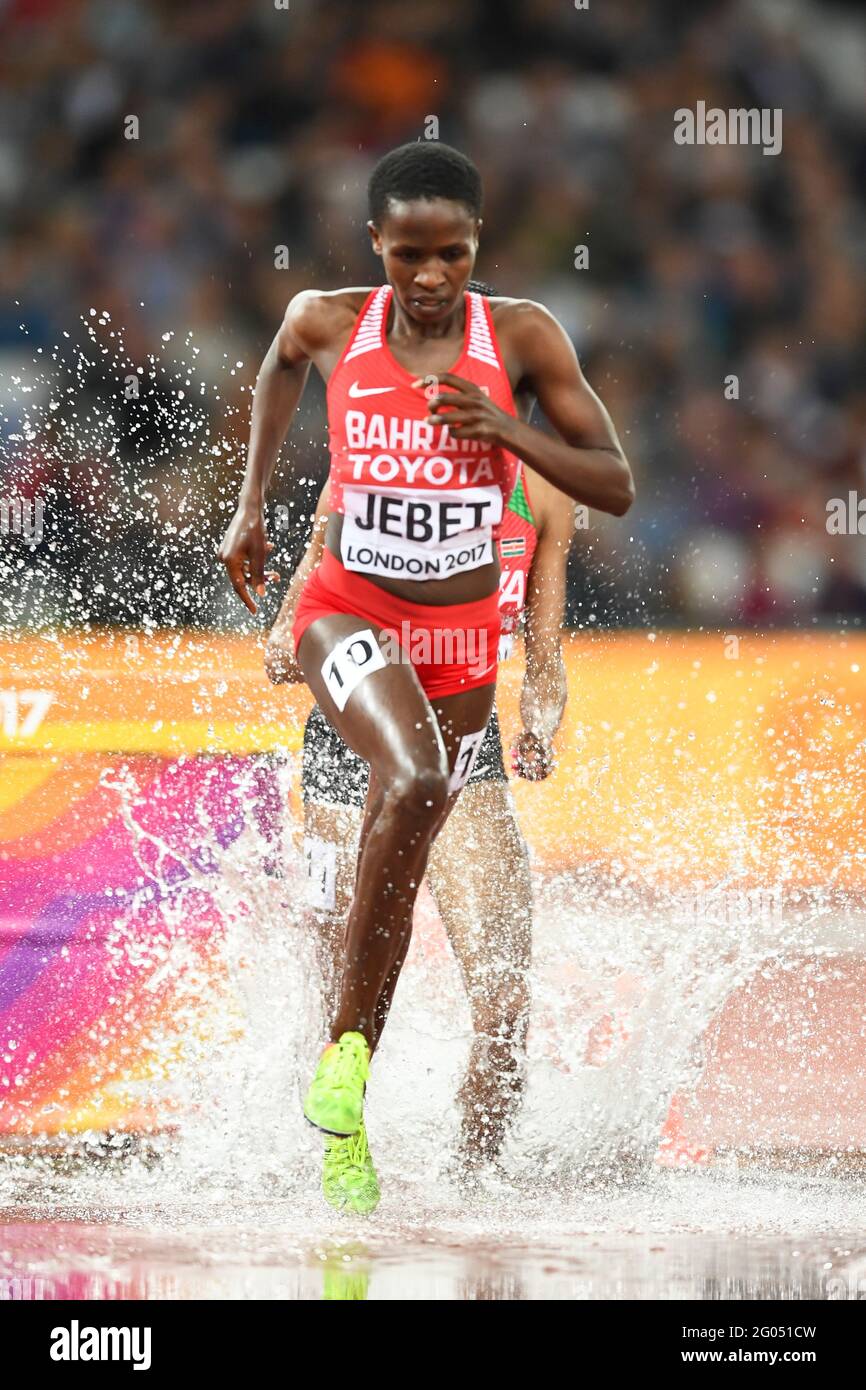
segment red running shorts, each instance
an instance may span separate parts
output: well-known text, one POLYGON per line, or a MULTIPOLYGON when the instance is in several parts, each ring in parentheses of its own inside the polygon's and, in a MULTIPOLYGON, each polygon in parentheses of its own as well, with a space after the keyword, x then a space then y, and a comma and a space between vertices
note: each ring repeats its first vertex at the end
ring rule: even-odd
POLYGON ((384 630, 393 660, 410 661, 429 700, 494 683, 496 679, 500 620, 498 589, 488 596, 468 603, 435 606, 414 603, 389 593, 358 574, 348 571, 327 548, 318 567, 309 576, 299 596, 292 632, 296 654, 304 631, 320 617, 336 614, 354 615, 372 627, 384 630))

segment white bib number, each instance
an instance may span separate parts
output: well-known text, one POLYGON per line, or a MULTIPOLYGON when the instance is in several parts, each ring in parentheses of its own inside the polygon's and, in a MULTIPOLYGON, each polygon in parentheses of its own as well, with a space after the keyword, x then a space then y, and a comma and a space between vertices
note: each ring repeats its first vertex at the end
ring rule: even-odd
POLYGON ((325 683, 337 709, 342 712, 349 698, 362 679, 374 671, 383 669, 388 663, 380 648, 375 635, 371 629, 358 631, 335 646, 322 665, 321 670, 325 683))
POLYGON ((479 731, 462 737, 449 783, 449 792, 453 792, 462 788, 471 774, 486 731, 486 726, 479 731))
POLYGON ((304 836, 304 855, 307 877, 309 902, 313 907, 323 910, 334 910, 336 902, 336 845, 316 837, 304 836))

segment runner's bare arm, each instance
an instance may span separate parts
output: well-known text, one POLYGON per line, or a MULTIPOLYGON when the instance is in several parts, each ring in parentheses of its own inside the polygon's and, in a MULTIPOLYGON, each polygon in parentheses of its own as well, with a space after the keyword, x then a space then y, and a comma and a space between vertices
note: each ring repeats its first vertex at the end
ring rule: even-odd
POLYGON ((308 576, 321 560, 329 510, 329 489, 327 481, 321 491, 314 516, 312 533, 306 550, 293 575, 285 598, 266 645, 264 661, 266 673, 273 684, 290 683, 303 683, 305 678, 295 659, 292 631, 299 596, 308 576))
POLYGON ((552 740, 561 723, 567 697, 567 684, 561 646, 561 630, 565 601, 566 562, 573 534, 574 508, 572 501, 538 476, 529 476, 528 489, 539 526, 538 540, 528 580, 525 629, 525 671, 520 700, 520 709, 523 731, 513 748, 513 765, 518 774, 531 780, 541 780, 553 769, 552 740))
POLYGON ((631 470, 606 408, 583 377, 573 345, 561 325, 545 307, 531 301, 514 301, 499 333, 523 367, 517 391, 532 391, 559 439, 501 410, 472 383, 450 373, 439 374, 438 381, 451 389, 430 399, 431 418, 437 423, 446 423, 456 438, 486 439, 507 449, 574 501, 616 515, 623 515, 635 499, 631 470))
POLYGON ((323 305, 323 296, 315 291, 304 291, 293 298, 289 304, 282 324, 265 356, 257 378, 254 394, 246 468, 237 509, 219 548, 218 557, 225 565, 232 585, 241 600, 253 614, 257 611, 251 592, 263 594, 265 590, 264 566, 267 548, 263 511, 267 491, 281 447, 304 389, 310 369, 310 355, 327 330, 327 310, 323 305))

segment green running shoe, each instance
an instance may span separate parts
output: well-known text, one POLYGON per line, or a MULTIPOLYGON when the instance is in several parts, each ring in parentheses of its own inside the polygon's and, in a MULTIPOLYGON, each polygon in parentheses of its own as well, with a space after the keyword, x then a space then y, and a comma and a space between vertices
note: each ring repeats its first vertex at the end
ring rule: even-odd
POLYGON ((322 1188, 326 1201, 336 1209, 347 1209, 359 1214, 370 1214, 380 1201, 380 1189, 368 1145, 363 1120, 356 1134, 345 1137, 329 1136, 325 1141, 322 1188))
POLYGON ((362 1121, 365 1084, 369 1076, 370 1049, 364 1036, 357 1032, 344 1032, 337 1043, 330 1044, 323 1052, 303 1107, 305 1117, 312 1124, 329 1134, 343 1137, 357 1133, 362 1121))
POLYGON ((324 1282, 323 1301, 355 1301, 366 1300, 368 1296, 369 1274, 365 1271, 358 1273, 347 1273, 337 1269, 331 1270, 326 1269, 324 1275, 324 1282))

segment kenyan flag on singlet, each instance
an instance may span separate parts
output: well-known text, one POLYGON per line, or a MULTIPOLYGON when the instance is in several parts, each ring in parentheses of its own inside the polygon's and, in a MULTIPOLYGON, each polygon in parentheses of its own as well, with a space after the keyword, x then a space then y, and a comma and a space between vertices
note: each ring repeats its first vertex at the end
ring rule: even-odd
POLYGON ((506 509, 515 513, 530 524, 534 525, 534 519, 524 489, 523 474, 521 470, 506 509))
POLYGON ((498 544, 501 561, 499 606, 502 624, 499 648, 499 660, 504 661, 511 653, 515 633, 526 602, 529 575, 537 542, 536 526, 524 485, 522 467, 516 485, 504 511, 498 544))
POLYGON ((526 493, 521 469, 520 475, 504 512, 499 542, 499 553, 504 566, 509 569, 521 569, 527 575, 536 543, 535 522, 526 493))

